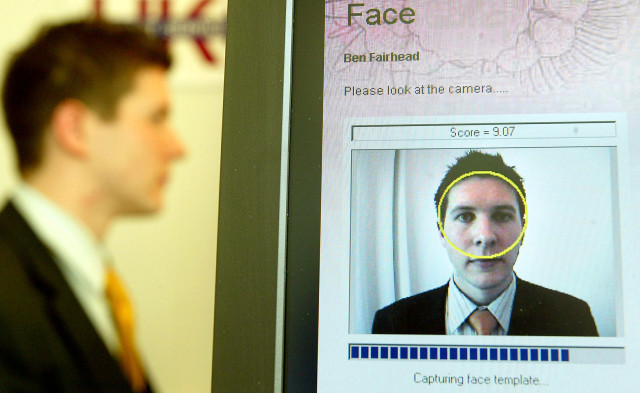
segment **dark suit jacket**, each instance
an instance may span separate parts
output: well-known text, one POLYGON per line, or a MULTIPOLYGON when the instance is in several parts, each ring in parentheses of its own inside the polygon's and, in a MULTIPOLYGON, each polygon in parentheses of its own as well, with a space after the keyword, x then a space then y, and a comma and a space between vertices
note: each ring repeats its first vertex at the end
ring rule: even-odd
MULTIPOLYGON (((539 286, 517 278, 516 289, 508 335, 545 336, 598 336, 597 328, 587 303, 573 296, 539 286)), ((376 312, 373 325, 372 334, 426 334, 439 335, 446 334, 445 325, 445 308, 448 289, 448 283, 444 286, 400 300, 376 312)))
POLYGON ((114 392, 131 393, 131 389, 117 361, 113 358, 83 310, 54 262, 51 254, 12 205, 8 204, 0 214, 0 392, 74 392, 114 392))

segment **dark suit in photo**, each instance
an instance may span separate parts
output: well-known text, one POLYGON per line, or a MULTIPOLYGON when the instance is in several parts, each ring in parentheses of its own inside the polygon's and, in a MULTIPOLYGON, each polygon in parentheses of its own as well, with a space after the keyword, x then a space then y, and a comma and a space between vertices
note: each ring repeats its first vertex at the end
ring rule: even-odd
MULTIPOLYGON (((598 336, 598 331, 589 307, 587 303, 573 296, 533 284, 516 277, 516 289, 509 328, 506 335, 521 336, 598 336)), ((374 318, 372 334, 392 334, 445 335, 445 310, 449 283, 440 287, 398 301, 377 311, 374 318)))

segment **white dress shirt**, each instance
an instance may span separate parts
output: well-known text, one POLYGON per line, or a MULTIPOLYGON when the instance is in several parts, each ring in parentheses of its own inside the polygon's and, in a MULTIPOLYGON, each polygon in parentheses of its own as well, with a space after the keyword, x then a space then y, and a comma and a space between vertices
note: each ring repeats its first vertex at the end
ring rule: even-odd
POLYGON ((498 326, 493 330, 492 335, 506 335, 508 331, 516 289, 516 281, 514 273, 512 280, 509 286, 491 303, 487 306, 481 308, 468 298, 457 286, 453 277, 449 282, 446 306, 446 331, 448 335, 478 335, 468 322, 468 318, 476 309, 488 309, 498 322, 498 326))
POLYGON ((23 183, 18 188, 13 196, 13 203, 41 241, 54 253, 53 258, 83 309, 111 353, 115 355, 119 348, 119 341, 112 317, 110 307, 105 293, 107 253, 103 245, 98 242, 88 228, 65 212, 32 187, 23 183))

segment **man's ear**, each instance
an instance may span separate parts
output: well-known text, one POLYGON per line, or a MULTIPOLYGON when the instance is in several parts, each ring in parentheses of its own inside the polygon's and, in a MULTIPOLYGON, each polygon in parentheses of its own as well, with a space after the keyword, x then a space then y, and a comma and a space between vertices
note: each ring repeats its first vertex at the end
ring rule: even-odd
POLYGON ((52 133, 54 142, 60 149, 73 156, 82 157, 86 155, 88 150, 87 143, 87 126, 86 128, 87 119, 91 112, 87 106, 79 100, 73 99, 68 99, 59 103, 54 110, 52 115, 51 122, 52 133))

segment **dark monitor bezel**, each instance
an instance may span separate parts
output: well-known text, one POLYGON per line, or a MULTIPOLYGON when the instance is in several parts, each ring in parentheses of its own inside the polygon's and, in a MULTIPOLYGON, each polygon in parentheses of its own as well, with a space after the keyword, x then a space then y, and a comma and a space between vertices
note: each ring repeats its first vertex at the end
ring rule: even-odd
POLYGON ((324 29, 324 2, 295 1, 293 5, 293 48, 291 62, 290 126, 288 135, 283 133, 283 90, 288 85, 286 71, 287 2, 254 2, 240 0, 229 3, 225 76, 215 307, 212 392, 308 392, 316 390, 318 297, 318 265, 319 257, 324 29), (284 277, 279 277, 279 221, 281 213, 288 215, 284 277), (281 162, 283 138, 288 138, 288 172, 283 172, 281 162), (281 209, 282 184, 287 184, 287 212, 281 209), (285 282, 284 299, 278 297, 278 286, 285 282), (287 183, 282 182, 283 173, 288 175, 287 183))

